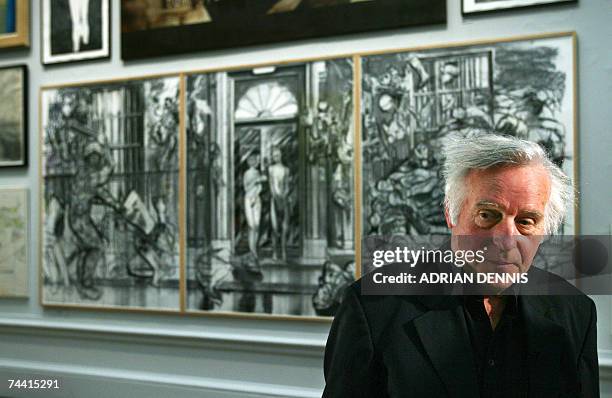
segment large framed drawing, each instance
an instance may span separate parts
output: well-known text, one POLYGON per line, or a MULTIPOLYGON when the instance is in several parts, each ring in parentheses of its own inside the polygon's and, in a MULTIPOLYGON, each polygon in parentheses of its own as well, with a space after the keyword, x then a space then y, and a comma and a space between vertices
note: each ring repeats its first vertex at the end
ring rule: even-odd
POLYGON ((46 65, 104 58, 110 57, 110 0, 42 0, 42 43, 41 47, 42 55, 42 63, 46 65))
MULTIPOLYGON (((424 235, 447 234, 442 205, 444 193, 441 178, 440 148, 447 136, 481 130, 498 132, 532 140, 541 144, 563 170, 575 179, 576 107, 576 80, 575 33, 562 33, 471 44, 373 54, 362 57, 362 152, 360 170, 362 174, 362 218, 364 235, 389 235, 393 234, 424 235)), ((559 234, 576 234, 577 214, 571 209, 559 234)))
POLYGON ((325 36, 446 22, 446 0, 222 0, 180 0, 176 1, 154 0, 122 0, 122 58, 127 60, 156 56, 268 43, 325 36))
POLYGON ((579 0, 462 0, 462 12, 464 15, 469 14, 512 9, 562 3, 575 3, 579 0))
POLYGON ((30 16, 29 9, 29 0, 0 0, 0 48, 29 47, 30 42, 29 35, 30 26, 29 21, 30 16))
POLYGON ((28 154, 28 144, 27 135, 28 127, 27 108, 28 78, 26 65, 19 65, 15 66, 9 66, 0 68, 0 168, 26 166, 28 154))
POLYGON ((343 288, 354 279, 354 208, 353 163, 354 121, 353 58, 341 58, 189 74, 186 78, 187 181, 186 186, 186 264, 186 310, 196 312, 314 317, 333 315, 340 301, 343 288))
POLYGON ((16 189, 0 188, 0 195, 0 231, 0 275, 0 297, 28 297, 28 252, 29 248, 28 241, 28 225, 29 221, 28 214, 28 195, 26 189, 16 189))
POLYGON ((137 80, 128 80, 43 88, 41 92, 42 172, 43 187, 41 195, 42 221, 42 252, 41 299, 43 305, 174 311, 180 310, 178 151, 179 145, 179 76, 161 76, 137 80))

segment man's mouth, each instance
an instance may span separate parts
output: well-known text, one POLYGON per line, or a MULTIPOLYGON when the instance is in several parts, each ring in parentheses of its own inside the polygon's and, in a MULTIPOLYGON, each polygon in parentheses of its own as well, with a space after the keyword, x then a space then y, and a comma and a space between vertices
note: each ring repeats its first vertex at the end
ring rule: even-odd
POLYGON ((490 260, 487 261, 495 267, 495 271, 501 273, 513 273, 517 271, 517 270, 521 268, 515 263, 505 261, 501 261, 497 260, 496 261, 490 260))

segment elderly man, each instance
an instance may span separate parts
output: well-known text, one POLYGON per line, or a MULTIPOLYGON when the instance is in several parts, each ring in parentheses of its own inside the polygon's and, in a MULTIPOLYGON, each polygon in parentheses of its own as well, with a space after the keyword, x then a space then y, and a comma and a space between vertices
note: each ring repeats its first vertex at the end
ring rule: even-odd
POLYGON ((599 397, 596 337, 596 313, 593 301, 556 276, 530 266, 542 237, 557 229, 571 200, 572 187, 568 179, 537 144, 515 138, 489 134, 481 134, 466 138, 451 139, 445 147, 445 215, 451 234, 451 249, 456 251, 478 242, 490 241, 491 246, 484 262, 467 264, 461 272, 470 273, 494 272, 507 274, 526 273, 531 281, 553 280, 573 293, 568 295, 522 295, 516 285, 500 283, 488 285, 485 295, 365 295, 360 291, 365 278, 349 287, 332 326, 325 353, 325 371, 326 385, 323 396, 333 398, 352 397, 599 397))

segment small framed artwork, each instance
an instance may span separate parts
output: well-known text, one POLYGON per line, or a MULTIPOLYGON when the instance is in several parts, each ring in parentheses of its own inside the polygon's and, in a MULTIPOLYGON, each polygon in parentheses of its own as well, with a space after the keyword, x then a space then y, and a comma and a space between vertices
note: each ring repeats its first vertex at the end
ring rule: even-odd
POLYGON ((0 167, 18 167, 27 165, 27 67, 24 65, 19 65, 0 68, 0 167))
POLYGON ((29 0, 0 0, 0 48, 29 47, 29 0))
POLYGON ((1 188, 0 193, 0 229, 0 275, 0 297, 27 297, 28 245, 28 197, 26 189, 1 188))
POLYGON ((110 57, 110 0, 43 0, 42 5, 42 63, 45 65, 105 58, 110 57))
POLYGON ((469 14, 492 11, 504 10, 534 6, 562 3, 574 3, 578 0, 462 0, 462 14, 469 14))

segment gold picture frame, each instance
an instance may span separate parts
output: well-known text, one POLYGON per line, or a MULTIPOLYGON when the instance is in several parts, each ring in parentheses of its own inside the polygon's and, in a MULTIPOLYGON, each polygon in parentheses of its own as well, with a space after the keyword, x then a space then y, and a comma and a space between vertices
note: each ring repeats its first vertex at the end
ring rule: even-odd
POLYGON ((29 0, 16 0, 15 19, 16 27, 15 32, 0 34, 0 49, 26 47, 30 47, 30 25, 29 23, 30 19, 29 0))

